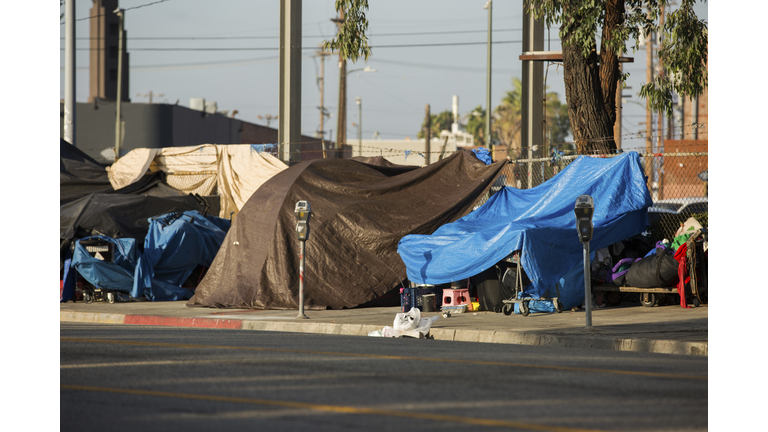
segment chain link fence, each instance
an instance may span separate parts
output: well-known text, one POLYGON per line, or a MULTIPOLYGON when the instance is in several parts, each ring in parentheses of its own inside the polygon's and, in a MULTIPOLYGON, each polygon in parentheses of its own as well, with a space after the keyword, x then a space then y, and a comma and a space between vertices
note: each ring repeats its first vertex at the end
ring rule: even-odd
MULTIPOLYGON (((707 141, 681 140, 667 140, 663 151, 655 153, 641 153, 640 158, 648 179, 648 187, 654 203, 649 209, 649 225, 648 232, 653 242, 666 238, 671 241, 679 228, 689 217, 694 217, 703 227, 707 227, 708 203, 708 164, 707 141)), ((521 189, 529 189, 537 186, 554 177, 579 156, 554 152, 548 157, 511 160, 503 167, 502 172, 488 193, 480 199, 475 208, 483 204, 495 193, 505 186, 521 189)), ((614 154, 598 154, 590 157, 607 158, 617 156, 614 154)))

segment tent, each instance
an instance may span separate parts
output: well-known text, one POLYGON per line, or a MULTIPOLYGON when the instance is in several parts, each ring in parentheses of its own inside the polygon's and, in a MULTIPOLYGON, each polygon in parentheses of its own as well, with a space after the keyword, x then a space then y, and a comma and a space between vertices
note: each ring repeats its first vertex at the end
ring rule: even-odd
POLYGON ((230 218, 231 213, 237 214, 253 192, 267 180, 279 172, 287 168, 286 164, 263 150, 263 146, 244 144, 223 145, 210 144, 192 146, 160 148, 141 148, 132 150, 107 169, 109 180, 115 189, 124 188, 137 182, 148 172, 165 174, 165 182, 184 193, 198 194, 203 196, 218 194, 221 198, 220 218, 230 218))
POLYGON ((490 187, 506 162, 486 165, 470 152, 463 150, 426 167, 407 167, 390 164, 378 165, 347 159, 318 159, 299 163, 275 175, 254 193, 233 223, 213 263, 188 304, 192 306, 270 309, 298 309, 299 243, 296 232, 295 203, 306 199, 311 204, 310 233, 306 245, 304 308, 351 308, 378 298, 399 286, 405 278, 405 268, 396 251, 398 240, 411 233, 426 234, 465 215, 490 187))
MULTIPOLYGON (((114 258, 109 261, 92 256, 80 242, 76 243, 71 265, 89 282, 96 287, 121 291, 128 293, 134 298, 146 297, 153 301, 161 301, 189 299, 193 293, 184 284, 197 266, 209 267, 229 227, 229 221, 212 215, 204 216, 194 210, 181 213, 173 212, 155 216, 149 219, 149 231, 144 240, 143 251, 139 251, 133 238, 114 239, 107 236, 88 237, 82 240, 96 239, 114 244, 114 258)), ((73 285, 66 288, 73 290, 73 285)))
POLYGON ((66 204, 93 193, 102 194, 142 194, 156 196, 177 196, 185 194, 162 183, 161 173, 144 175, 138 178, 131 184, 124 187, 114 188, 109 180, 106 168, 84 153, 64 140, 60 138, 60 204, 66 204))
POLYGON ((104 235, 116 238, 134 238, 141 241, 147 233, 149 226, 147 218, 171 211, 198 210, 202 212, 219 214, 219 197, 192 197, 163 183, 161 173, 145 174, 129 185, 115 189, 109 180, 107 170, 86 154, 60 138, 60 250, 61 254, 60 269, 64 270, 64 262, 68 257, 72 240, 89 236, 104 235))
MULTIPOLYGON (((403 237, 398 246, 398 252, 406 266, 409 280, 416 283, 439 284, 465 279, 478 274, 516 251, 521 250, 521 263, 532 284, 529 294, 536 298, 541 297, 567 274, 583 262, 583 247, 577 237, 574 209, 576 198, 583 193, 593 196, 595 208, 593 219, 594 232, 590 247, 594 251, 641 233, 647 225, 647 209, 652 203, 638 153, 630 152, 610 158, 579 157, 553 178, 534 188, 525 190, 505 187, 474 212, 452 223, 444 225, 430 235, 413 234, 403 237)), ((565 308, 573 306, 563 300, 565 308)))

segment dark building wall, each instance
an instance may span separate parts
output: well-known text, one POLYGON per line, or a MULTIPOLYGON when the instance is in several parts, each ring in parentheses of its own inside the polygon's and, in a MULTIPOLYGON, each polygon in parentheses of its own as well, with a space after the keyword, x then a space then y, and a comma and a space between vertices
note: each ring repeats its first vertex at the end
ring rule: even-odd
MULTIPOLYGON (((125 129, 121 149, 121 156, 136 148, 154 148, 190 146, 202 144, 269 144, 278 143, 278 130, 238 120, 219 114, 210 114, 176 105, 122 103, 121 110, 125 129)), ((116 119, 116 105, 114 101, 97 100, 93 103, 76 103, 77 113, 76 144, 78 148, 101 163, 110 164, 114 162, 114 154, 116 119)), ((302 160, 307 160, 323 158, 321 141, 312 137, 302 136, 302 160)), ((334 152, 334 142, 326 142, 327 158, 351 157, 349 146, 345 146, 345 151, 334 152)), ((60 104, 60 136, 63 137, 64 103, 60 104)))
MULTIPOLYGON (((121 149, 121 156, 136 148, 155 148, 188 146, 202 144, 234 144, 241 143, 240 136, 241 121, 229 118, 220 114, 206 114, 181 106, 162 104, 142 104, 122 103, 121 110, 125 129, 121 149)), ((116 102, 99 100, 95 103, 76 103, 77 117, 76 144, 78 148, 101 163, 114 163, 114 154, 116 119, 116 102)), ((61 129, 63 132, 63 102, 61 108, 61 129)))
POLYGON ((202 144, 236 144, 241 143, 240 132, 242 122, 225 116, 221 114, 211 114, 178 106, 169 106, 173 108, 172 129, 173 137, 172 146, 186 146, 202 144))

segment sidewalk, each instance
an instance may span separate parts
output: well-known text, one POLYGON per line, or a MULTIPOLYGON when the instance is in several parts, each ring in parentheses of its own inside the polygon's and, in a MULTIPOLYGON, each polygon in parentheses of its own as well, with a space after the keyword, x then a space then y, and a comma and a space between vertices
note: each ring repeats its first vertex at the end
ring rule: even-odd
MULTIPOLYGON (((612 350, 708 356, 708 307, 683 309, 678 306, 644 307, 635 302, 625 302, 618 306, 592 309, 592 331, 585 329, 585 314, 583 310, 575 312, 568 310, 558 314, 534 313, 526 317, 514 314, 508 316, 491 312, 468 312, 438 319, 432 326, 430 337, 440 340, 604 349, 612 350)), ((399 307, 386 307, 337 310, 304 310, 308 319, 297 319, 298 310, 259 310, 192 308, 186 306, 186 301, 113 303, 99 302, 88 304, 72 301, 60 304, 60 321, 117 324, 154 325, 331 334, 367 336, 369 332, 391 326, 399 307)), ((427 318, 437 313, 423 313, 427 318)))

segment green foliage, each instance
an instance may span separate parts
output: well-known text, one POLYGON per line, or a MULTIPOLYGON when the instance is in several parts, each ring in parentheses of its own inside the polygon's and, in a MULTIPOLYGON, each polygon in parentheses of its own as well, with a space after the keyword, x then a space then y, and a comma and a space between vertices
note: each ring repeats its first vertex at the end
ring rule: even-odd
MULTIPOLYGON (((657 53, 667 73, 655 77, 653 81, 642 86, 640 96, 649 99, 652 110, 665 112, 671 116, 673 93, 691 97, 698 97, 708 85, 707 70, 708 31, 706 22, 698 19, 693 10, 694 0, 682 0, 679 8, 666 14, 663 28, 658 24, 662 6, 668 12, 671 0, 627 0, 618 4, 623 6, 621 21, 611 31, 611 39, 601 41, 601 46, 597 49, 596 36, 598 31, 606 22, 607 0, 525 0, 526 10, 549 27, 560 23, 559 35, 564 46, 575 44, 586 59, 594 51, 608 50, 619 56, 626 54, 628 45, 633 41, 632 50, 637 50, 641 36, 660 32, 663 46, 657 53)), ((624 73, 622 80, 629 75, 624 73)))
POLYGON ((658 54, 660 61, 667 73, 655 77, 652 82, 646 84, 641 87, 640 95, 650 101, 651 108, 655 111, 664 111, 668 116, 672 116, 672 96, 673 92, 693 97, 701 95, 708 84, 707 64, 708 60, 708 31, 706 22, 698 19, 693 10, 693 0, 684 0, 680 8, 667 15, 662 34, 663 47, 659 50, 658 54))
POLYGON ((335 5, 336 12, 344 10, 344 21, 340 27, 337 37, 329 41, 323 41, 323 46, 324 50, 337 51, 346 59, 351 60, 354 64, 361 55, 367 61, 372 52, 368 44, 368 39, 365 33, 368 28, 368 21, 365 15, 365 11, 369 9, 368 0, 336 0, 335 5))
MULTIPOLYGON (((432 137, 439 137, 441 131, 446 130, 450 131, 453 121, 453 115, 451 111, 447 110, 438 114, 434 114, 430 115, 431 122, 431 126, 430 128, 432 137)), ((424 131, 426 124, 425 120, 421 126, 420 130, 417 134, 417 138, 424 138, 424 131)))
MULTIPOLYGON (((522 81, 518 78, 512 78, 513 89, 506 92, 501 104, 495 108, 492 124, 495 140, 508 147, 508 156, 514 159, 520 157, 521 143, 520 135, 522 122, 521 113, 522 89, 522 81)), ((553 143, 563 142, 570 132, 570 123, 567 105, 560 102, 558 95, 554 92, 547 92, 546 97, 546 117, 547 127, 551 128, 553 143)))
POLYGON ((474 136, 474 143, 479 146, 486 146, 485 131, 485 123, 486 111, 479 104, 472 112, 470 115, 466 125, 466 131, 474 136))
POLYGON ((551 128, 552 140, 553 144, 563 143, 570 132, 571 127, 568 115, 568 109, 567 104, 562 103, 559 99, 557 93, 553 92, 546 93, 546 119, 548 127, 551 128))

